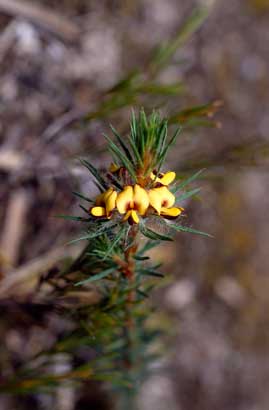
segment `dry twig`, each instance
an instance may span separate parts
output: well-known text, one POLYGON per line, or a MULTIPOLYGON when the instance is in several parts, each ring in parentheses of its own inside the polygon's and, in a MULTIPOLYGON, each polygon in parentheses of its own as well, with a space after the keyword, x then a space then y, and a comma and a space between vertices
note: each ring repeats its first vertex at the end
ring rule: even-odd
POLYGON ((36 285, 39 279, 41 274, 47 271, 52 268, 55 264, 64 259, 68 257, 77 257, 81 250, 81 246, 71 247, 64 246, 66 247, 60 247, 49 252, 29 262, 17 269, 12 272, 10 272, 8 276, 3 279, 0 285, 0 299, 4 297, 18 295, 31 292, 31 291, 36 285))
POLYGON ((20 188, 12 193, 9 201, 6 216, 4 227, 2 232, 0 246, 1 252, 4 257, 7 261, 9 266, 16 266, 19 256, 21 244, 24 234, 26 223, 26 214, 29 208, 31 200, 31 196, 27 190, 20 188))
POLYGON ((63 40, 69 42, 73 42, 78 40, 80 33, 79 28, 72 22, 71 22, 66 18, 42 6, 36 4, 36 2, 30 2, 23 0, 0 0, 0 12, 13 16, 18 16, 27 19, 40 26, 50 31, 58 36, 63 40))

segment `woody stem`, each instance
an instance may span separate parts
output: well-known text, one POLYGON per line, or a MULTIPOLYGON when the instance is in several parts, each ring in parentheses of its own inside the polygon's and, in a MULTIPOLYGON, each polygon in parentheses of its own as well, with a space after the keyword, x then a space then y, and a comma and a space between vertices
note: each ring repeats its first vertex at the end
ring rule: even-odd
MULTIPOLYGON (((126 347, 125 368, 130 369, 132 365, 132 355, 134 340, 134 329, 135 323, 132 312, 133 303, 135 302, 136 294, 135 289, 130 289, 127 295, 126 303, 125 308, 125 319, 124 334, 126 338, 126 347)), ((128 248, 125 252, 125 260, 126 264, 125 273, 130 288, 132 288, 134 284, 135 280, 135 263, 134 256, 137 250, 137 245, 135 241, 138 231, 137 226, 132 226, 129 232, 129 237, 132 241, 133 245, 128 248)))

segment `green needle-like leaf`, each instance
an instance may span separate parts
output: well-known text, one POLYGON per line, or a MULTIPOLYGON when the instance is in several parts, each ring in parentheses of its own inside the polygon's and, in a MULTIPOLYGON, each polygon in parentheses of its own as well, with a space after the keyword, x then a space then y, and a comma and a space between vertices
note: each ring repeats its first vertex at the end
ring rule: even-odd
POLYGON ((107 258, 112 252, 116 245, 118 244, 125 234, 127 229, 128 229, 128 226, 124 225, 123 225, 117 234, 115 235, 114 240, 111 241, 111 244, 105 253, 105 254, 102 260, 108 259, 107 258))
POLYGON ((85 222, 91 222, 91 219, 90 218, 86 218, 74 216, 66 215, 56 215, 57 219, 58 218, 69 220, 85 222))
POLYGON ((86 279, 75 284, 77 286, 85 284, 85 283, 94 282, 98 280, 103 279, 112 273, 117 271, 118 270, 114 267, 113 267, 106 269, 102 271, 97 274, 86 279))
POLYGON ((119 144, 124 152, 127 158, 132 162, 132 156, 126 144, 123 140, 122 138, 111 124, 110 127, 119 144))
POLYGON ((212 238, 213 236, 209 234, 202 231, 197 230, 192 228, 180 225, 170 224, 169 223, 169 227, 170 227, 175 230, 178 231, 182 232, 186 232, 201 235, 206 236, 212 238))
POLYGON ((158 72, 161 68, 167 64, 177 49, 184 45, 184 44, 190 37, 201 25, 204 22, 208 15, 208 9, 205 7, 200 7, 195 9, 183 26, 174 40, 169 43, 162 45, 153 61, 151 69, 154 73, 158 72))
POLYGON ((140 269, 139 272, 140 273, 144 275, 147 275, 157 277, 164 277, 164 274, 153 269, 147 268, 149 269, 140 269))
POLYGON ((158 159, 158 163, 159 162, 157 174, 159 173, 164 162, 169 149, 170 149, 175 142, 178 135, 182 129, 179 126, 172 137, 168 143, 163 149, 158 159))
POLYGON ((80 159, 80 161, 91 173, 96 179, 99 184, 105 189, 109 188, 106 182, 103 177, 102 177, 97 169, 90 163, 88 161, 84 159, 80 159))
POLYGON ((110 138, 105 135, 104 136, 109 143, 109 147, 110 149, 116 156, 120 160, 122 164, 128 171, 135 181, 136 181, 136 175, 132 163, 128 158, 117 146, 110 138))
POLYGON ((170 241, 174 240, 171 237, 158 233, 154 231, 149 228, 148 228, 142 223, 140 223, 139 226, 139 228, 142 234, 147 237, 153 240, 170 241))
POLYGON ((181 190, 190 183, 197 179, 201 174, 201 173, 205 171, 205 169, 202 169, 200 170, 188 178, 184 180, 180 183, 175 185, 174 189, 170 189, 174 194, 181 190))
POLYGON ((90 240, 98 237, 106 232, 112 229, 117 225, 115 224, 112 225, 108 222, 104 224, 106 225, 100 228, 100 229, 87 234, 83 236, 70 241, 67 243, 70 244, 75 243, 82 240, 90 240))
POLYGON ((176 200, 178 201, 182 201, 197 194, 201 191, 201 188, 195 188, 195 189, 188 191, 187 191, 182 194, 178 196, 176 196, 176 200))
POLYGON ((78 192, 74 191, 72 191, 72 195, 73 194, 78 197, 88 202, 92 203, 94 202, 93 200, 78 192))

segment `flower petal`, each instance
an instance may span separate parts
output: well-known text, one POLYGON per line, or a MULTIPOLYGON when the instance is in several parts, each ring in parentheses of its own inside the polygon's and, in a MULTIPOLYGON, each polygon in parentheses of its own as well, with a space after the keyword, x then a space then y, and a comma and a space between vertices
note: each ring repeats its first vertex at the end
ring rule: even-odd
POLYGON ((148 194, 149 198, 150 204, 157 212, 160 216, 160 213, 162 205, 162 197, 158 189, 159 188, 157 188, 149 190, 148 194))
POLYGON ((121 192, 117 195, 116 204, 118 211, 122 214, 126 213, 128 209, 133 208, 133 187, 131 186, 126 186, 122 192, 121 192))
POLYGON ((138 212, 140 215, 144 215, 146 212, 149 206, 149 197, 147 191, 140 186, 141 185, 136 184, 134 187, 134 195, 133 199, 134 203, 134 207, 138 212))
POLYGON ((156 192, 158 190, 159 193, 162 199, 162 204, 161 202, 162 207, 169 208, 173 206, 175 202, 175 196, 171 193, 167 187, 163 186, 164 187, 156 188, 156 192))
POLYGON ((99 206, 105 205, 105 201, 108 196, 110 195, 113 190, 113 189, 111 186, 108 190, 100 194, 96 197, 95 203, 98 207, 99 206))
POLYGON ((158 188, 154 188, 149 191, 149 195, 150 205, 156 210, 158 214, 160 214, 161 208, 169 208, 173 206, 175 202, 175 196, 169 191, 167 187, 163 186, 158 188))
POLYGON ((113 173, 117 172, 120 168, 120 166, 112 162, 110 165, 109 170, 112 174, 113 173))
POLYGON ((156 181, 157 177, 156 179, 156 174, 158 173, 151 172, 150 177, 153 181, 156 181))
POLYGON ((165 217, 171 218, 175 218, 179 216, 182 213, 183 209, 184 208, 179 208, 173 207, 171 208, 161 208, 161 215, 165 217))
POLYGON ((90 211, 93 216, 98 217, 106 216, 106 210, 105 208, 100 206, 92 207, 90 211))
POLYGON ((113 191, 113 188, 111 187, 106 191, 104 192, 103 197, 104 202, 106 202, 107 198, 110 196, 113 191))
POLYGON ((106 212, 107 216, 110 216, 111 213, 114 208, 115 208, 116 204, 117 192, 113 190, 107 197, 105 203, 106 208, 106 212))
POLYGON ((150 176, 151 178, 156 184, 159 183, 165 186, 166 186, 173 182, 176 176, 176 173, 172 171, 170 171, 164 174, 159 174, 159 177, 156 177, 156 174, 152 173, 151 174, 150 176))
POLYGON ((176 173, 171 171, 166 173, 161 177, 159 182, 162 184, 166 186, 173 182, 176 176, 176 173))
POLYGON ((125 222, 127 219, 130 224, 136 223, 137 225, 139 222, 139 218, 136 211, 134 210, 129 210, 126 214, 123 219, 125 222))

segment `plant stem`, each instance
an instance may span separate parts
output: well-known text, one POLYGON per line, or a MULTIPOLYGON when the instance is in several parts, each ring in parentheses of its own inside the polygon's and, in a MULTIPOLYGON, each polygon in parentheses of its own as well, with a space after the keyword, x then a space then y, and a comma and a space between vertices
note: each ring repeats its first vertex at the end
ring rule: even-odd
MULTIPOLYGON (((127 347, 127 367, 130 368, 132 364, 132 359, 133 335, 134 327, 135 323, 132 314, 132 306, 134 302, 136 297, 136 293, 135 289, 131 289, 127 296, 127 302, 125 306, 125 323, 126 327, 127 347)), ((137 235, 138 231, 136 226, 133 226, 129 232, 129 237, 133 243, 125 252, 126 269, 125 273, 129 283, 129 287, 132 288, 134 284, 135 280, 135 263, 134 256, 136 252, 138 247, 135 242, 137 235)))
MULTIPOLYGON (((125 355, 123 359, 123 365, 131 382, 135 381, 133 377, 134 360, 135 340, 135 320, 133 316, 133 304, 136 299, 136 290, 133 285, 135 284, 136 277, 135 270, 136 265, 134 257, 137 251, 138 247, 136 240, 138 233, 137 226, 133 225, 127 234, 132 243, 125 251, 125 264, 124 273, 128 281, 129 288, 131 288, 127 295, 126 302, 124 309, 123 335, 126 341, 126 346, 125 355)), ((134 408, 135 386, 133 385, 131 389, 127 389, 125 393, 124 404, 122 408, 130 410, 134 408)))

